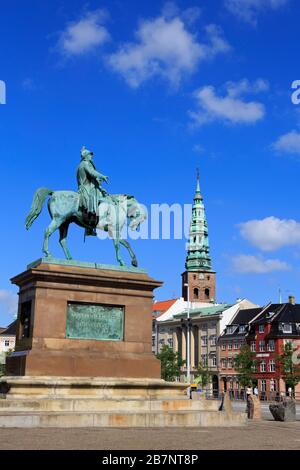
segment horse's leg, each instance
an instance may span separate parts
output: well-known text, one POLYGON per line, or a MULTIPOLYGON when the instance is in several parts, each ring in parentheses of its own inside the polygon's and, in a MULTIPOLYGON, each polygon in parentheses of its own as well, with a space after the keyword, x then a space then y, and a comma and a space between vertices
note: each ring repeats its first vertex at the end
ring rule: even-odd
POLYGON ((61 224, 61 220, 59 220, 53 219, 48 227, 45 232, 44 239, 43 247, 43 251, 46 256, 47 257, 51 257, 51 252, 50 254, 48 246, 49 244, 49 237, 58 229, 61 224))
POLYGON ((60 237, 59 241, 61 246, 62 246, 66 259, 71 260, 72 258, 72 257, 69 251, 66 241, 68 233, 69 223, 67 222, 65 223, 64 223, 59 227, 60 233, 60 237))
POLYGON ((132 249, 131 246, 128 241, 124 240, 125 239, 120 239, 120 244, 121 244, 125 247, 126 247, 131 257, 131 262, 132 266, 137 267, 138 265, 137 259, 135 254, 132 249))
POLYGON ((117 261, 119 262, 120 266, 125 266, 125 262, 122 259, 120 253, 120 239, 118 238, 113 238, 114 247, 115 247, 117 261))

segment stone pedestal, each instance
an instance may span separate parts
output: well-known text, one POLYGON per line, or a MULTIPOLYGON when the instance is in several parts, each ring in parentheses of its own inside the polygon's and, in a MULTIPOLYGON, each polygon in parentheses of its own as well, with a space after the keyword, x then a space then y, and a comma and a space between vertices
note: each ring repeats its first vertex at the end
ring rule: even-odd
POLYGON ((163 284, 150 278, 145 271, 127 267, 121 268, 112 266, 48 259, 41 259, 29 266, 27 270, 12 279, 12 283, 19 285, 19 300, 16 351, 7 359, 7 374, 17 376, 104 377, 160 378, 160 363, 152 353, 152 308, 153 290, 163 284))

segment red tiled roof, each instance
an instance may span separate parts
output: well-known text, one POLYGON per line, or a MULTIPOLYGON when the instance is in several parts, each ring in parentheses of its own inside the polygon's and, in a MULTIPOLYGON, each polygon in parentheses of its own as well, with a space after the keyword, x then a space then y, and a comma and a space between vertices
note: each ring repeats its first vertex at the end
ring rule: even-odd
POLYGON ((160 315, 166 312, 177 300, 178 299, 172 299, 170 300, 163 301, 157 302, 155 302, 152 307, 154 313, 155 312, 159 312, 159 314, 155 315, 156 318, 160 315))

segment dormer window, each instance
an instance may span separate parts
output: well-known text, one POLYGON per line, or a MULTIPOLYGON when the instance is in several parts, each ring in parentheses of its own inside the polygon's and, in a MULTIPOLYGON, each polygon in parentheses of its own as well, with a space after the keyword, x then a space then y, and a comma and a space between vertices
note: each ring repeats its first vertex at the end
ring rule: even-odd
POLYGON ((227 329, 227 334, 232 334, 234 332, 235 328, 234 326, 228 326, 227 329))
POLYGON ((239 333, 244 333, 246 330, 246 326, 245 325, 241 325, 239 328, 239 333))
POLYGON ((292 324, 284 324, 283 323, 282 328, 283 333, 290 334, 292 333, 292 324))

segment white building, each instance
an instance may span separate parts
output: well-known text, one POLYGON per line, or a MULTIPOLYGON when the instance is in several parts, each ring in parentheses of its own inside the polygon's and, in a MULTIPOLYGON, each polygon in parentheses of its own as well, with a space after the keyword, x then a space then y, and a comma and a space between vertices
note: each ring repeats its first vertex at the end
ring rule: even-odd
POLYGON ((14 350, 15 346, 16 332, 16 321, 12 322, 7 328, 3 329, 2 330, 1 328, 2 332, 0 332, 0 354, 10 352, 8 351, 14 350))

